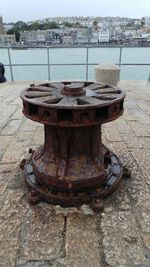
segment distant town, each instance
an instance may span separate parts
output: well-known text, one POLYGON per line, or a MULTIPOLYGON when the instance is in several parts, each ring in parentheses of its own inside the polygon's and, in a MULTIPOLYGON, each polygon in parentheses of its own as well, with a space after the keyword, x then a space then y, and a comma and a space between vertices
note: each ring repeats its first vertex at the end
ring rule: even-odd
POLYGON ((31 21, 27 22, 19 21, 15 23, 4 23, 1 15, 0 20, 0 47, 13 46, 23 47, 26 46, 81 46, 87 45, 92 46, 111 46, 115 45, 136 46, 150 46, 150 16, 137 19, 132 18, 116 17, 60 17, 48 18, 41 20, 31 21))

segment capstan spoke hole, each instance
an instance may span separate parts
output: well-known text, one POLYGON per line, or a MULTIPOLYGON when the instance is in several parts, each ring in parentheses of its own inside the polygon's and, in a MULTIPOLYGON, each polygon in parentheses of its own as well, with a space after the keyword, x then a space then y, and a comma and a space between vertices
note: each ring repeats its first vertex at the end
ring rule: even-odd
POLYGON ((123 110, 123 101, 121 101, 120 104, 120 110, 123 110))
POLYGON ((89 105, 89 102, 83 99, 79 98, 77 100, 77 104, 80 105, 89 105))
POLYGON ((28 105, 29 111, 29 115, 37 115, 38 113, 38 106, 36 105, 32 105, 34 104, 29 103, 29 107, 28 105))
POLYGON ((58 121, 72 121, 73 119, 73 115, 72 110, 59 110, 58 113, 58 121))
POLYGON ((108 118, 108 107, 104 107, 102 108, 96 109, 96 118, 99 120, 107 120, 108 118))

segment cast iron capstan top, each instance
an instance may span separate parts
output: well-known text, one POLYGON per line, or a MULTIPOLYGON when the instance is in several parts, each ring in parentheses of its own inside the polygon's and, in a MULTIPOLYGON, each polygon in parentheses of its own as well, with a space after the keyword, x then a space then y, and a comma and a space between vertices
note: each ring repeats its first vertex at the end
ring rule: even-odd
POLYGON ((21 93, 21 97, 23 101, 24 107, 23 111, 26 116, 33 120, 44 123, 50 125, 64 125, 65 124, 70 126, 87 125, 87 123, 95 124, 107 122, 117 118, 123 113, 123 102, 125 97, 125 93, 119 88, 102 84, 91 82, 83 82, 73 81, 71 82, 65 82, 47 83, 36 86, 35 84, 31 85, 21 93))

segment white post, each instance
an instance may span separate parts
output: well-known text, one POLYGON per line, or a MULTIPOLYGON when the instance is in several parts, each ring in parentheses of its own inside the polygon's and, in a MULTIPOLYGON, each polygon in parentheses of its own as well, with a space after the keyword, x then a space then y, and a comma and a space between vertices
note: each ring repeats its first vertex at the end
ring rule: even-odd
POLYGON ((107 63, 105 64, 106 63, 95 66, 95 78, 96 82, 101 83, 107 84, 108 85, 112 85, 116 86, 118 82, 120 79, 120 69, 117 65, 109 63, 108 65, 107 63))

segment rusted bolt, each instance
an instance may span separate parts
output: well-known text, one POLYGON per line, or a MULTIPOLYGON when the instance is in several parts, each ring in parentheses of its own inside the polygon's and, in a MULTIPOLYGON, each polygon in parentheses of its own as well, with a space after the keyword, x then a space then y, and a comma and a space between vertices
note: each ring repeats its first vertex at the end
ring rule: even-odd
POLYGON ((97 198, 93 198, 90 207, 91 205, 92 210, 95 212, 102 212, 104 209, 104 201, 101 199, 97 198))
POLYGON ((20 169, 22 169, 23 171, 26 161, 26 159, 22 159, 20 163, 20 169))
POLYGON ((29 204, 34 205, 38 204, 40 201, 41 203, 42 197, 39 193, 32 190, 29 194, 28 197, 29 204))
POLYGON ((31 147, 29 150, 29 154, 33 154, 34 152, 34 151, 31 147))
POLYGON ((123 178, 127 179, 126 178, 128 179, 129 178, 131 177, 131 171, 128 167, 124 166, 123 167, 123 178))

